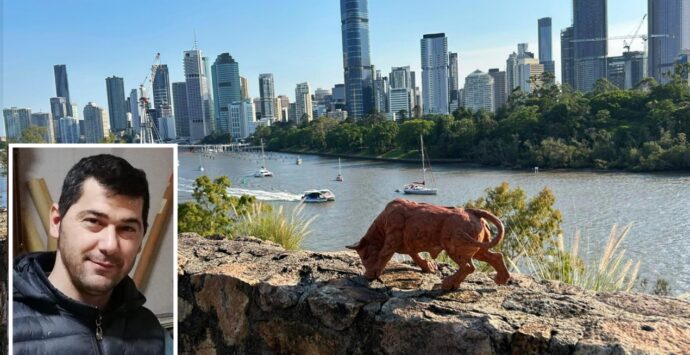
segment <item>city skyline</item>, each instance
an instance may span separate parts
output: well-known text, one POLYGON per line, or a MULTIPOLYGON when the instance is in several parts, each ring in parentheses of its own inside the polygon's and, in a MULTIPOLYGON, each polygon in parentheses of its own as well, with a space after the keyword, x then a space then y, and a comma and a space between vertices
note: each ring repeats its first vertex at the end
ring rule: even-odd
MULTIPOLYGON (((79 8, 80 0, 65 4, 47 4, 34 1, 6 4, 3 12, 4 60, 2 107, 30 107, 33 112, 50 112, 49 98, 55 96, 53 65, 66 64, 69 75, 71 101, 79 103, 79 110, 89 101, 103 105, 107 104, 105 89, 100 92, 95 84, 114 74, 125 79, 125 91, 138 87, 146 74, 157 52, 161 52, 161 63, 169 65, 170 82, 184 81, 182 58, 183 52, 193 47, 195 32, 199 48, 209 59, 227 51, 240 63, 242 76, 256 83, 259 73, 274 73, 275 94, 291 96, 296 83, 308 82, 314 90, 318 88, 330 89, 336 84, 342 83, 342 50, 339 3, 335 1, 326 3, 272 4, 273 30, 251 25, 251 21, 221 22, 228 30, 243 28, 243 33, 251 29, 250 36, 234 36, 232 42, 217 34, 219 25, 200 19, 218 16, 210 4, 203 4, 189 17, 179 2, 166 3, 170 19, 175 19, 175 26, 156 25, 157 19, 139 25, 136 19, 155 7, 148 3, 138 12, 128 12, 105 3, 89 10, 91 17, 77 16, 73 25, 42 32, 48 26, 40 21, 18 22, 15 13, 31 10, 37 18, 65 14, 69 17, 85 14, 85 9, 79 8), (100 50, 80 51, 69 45, 62 49, 54 42, 63 37, 75 46, 96 41, 104 41, 100 50), (268 55, 257 45, 262 41, 275 38, 275 29, 279 29, 281 39, 268 55), (278 16, 283 6, 287 7, 291 20, 278 16), (95 31, 86 31, 95 21, 102 25, 95 31), (302 56, 281 55, 275 53, 306 53, 302 56), (35 55, 39 47, 46 55, 35 55), (114 25, 119 19, 124 26, 114 25)), ((572 15, 571 1, 556 5, 544 0, 516 4, 497 2, 481 3, 437 1, 439 5, 464 11, 447 11, 431 20, 424 20, 430 13, 428 9, 411 1, 394 2, 378 1, 369 4, 369 21, 371 60, 376 69, 386 73, 393 67, 410 66, 412 71, 420 73, 419 40, 424 33, 443 31, 448 38, 448 51, 458 52, 460 81, 475 69, 505 68, 505 57, 514 50, 516 43, 527 42, 537 51, 537 20, 543 17, 551 17, 553 21, 553 39, 558 38, 558 32, 570 24, 572 15), (497 23, 510 23, 514 28, 498 28, 497 23), (397 21, 404 21, 406 26, 396 26, 397 21)), ((646 0, 628 2, 609 0, 609 36, 631 34, 647 9, 646 0)), ((257 11, 270 2, 263 1, 255 4, 232 4, 249 13, 257 11)), ((557 76, 560 76, 560 42, 553 40, 553 50, 557 76)), ((622 41, 610 41, 609 48, 610 56, 622 52, 622 41)), ((250 97, 259 97, 257 85, 250 85, 250 97)), ((217 8, 228 8, 227 4, 213 3, 217 8)))

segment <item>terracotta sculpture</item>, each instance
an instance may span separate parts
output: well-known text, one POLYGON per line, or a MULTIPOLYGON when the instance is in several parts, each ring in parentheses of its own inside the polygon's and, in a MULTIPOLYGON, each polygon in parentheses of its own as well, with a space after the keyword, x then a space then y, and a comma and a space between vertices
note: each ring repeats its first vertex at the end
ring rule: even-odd
POLYGON ((487 250, 499 243, 504 235, 504 226, 498 218, 489 212, 481 209, 468 209, 440 206, 400 199, 396 199, 387 205, 374 221, 363 238, 357 244, 346 247, 357 251, 365 268, 364 276, 369 279, 377 279, 394 253, 408 254, 424 272, 437 272, 437 266, 433 260, 427 260, 419 256, 419 252, 429 252, 433 259, 443 250, 458 264, 457 272, 443 280, 442 285, 443 290, 456 289, 465 278, 475 270, 471 258, 489 263, 497 272, 494 282, 505 285, 510 277, 504 262, 502 253, 487 250), (496 236, 492 239, 489 229, 484 219, 495 225, 498 231, 496 236))

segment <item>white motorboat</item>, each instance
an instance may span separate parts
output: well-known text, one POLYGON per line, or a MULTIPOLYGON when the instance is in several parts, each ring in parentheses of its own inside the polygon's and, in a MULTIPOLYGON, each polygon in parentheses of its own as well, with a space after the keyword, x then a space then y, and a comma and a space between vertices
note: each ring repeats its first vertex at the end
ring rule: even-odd
POLYGON ((303 193, 302 200, 305 203, 322 203, 326 202, 335 201, 335 195, 330 190, 326 189, 320 189, 318 190, 308 190, 303 193))
POLYGON ((339 157, 338 160, 338 174, 335 179, 335 181, 343 182, 343 177, 341 171, 341 161, 339 157))
POLYGON ((263 139, 261 139, 261 153, 263 164, 259 170, 253 175, 256 177, 272 177, 273 173, 266 168, 266 161, 264 151, 263 143, 263 139))
POLYGON ((302 163, 302 159, 298 156, 297 155, 296 161, 296 165, 301 165, 302 163))
MULTIPOLYGON (((422 195, 435 195, 438 193, 438 189, 434 187, 428 187, 426 181, 426 164, 425 160, 424 151, 423 139, 421 135, 420 136, 421 157, 422 165, 423 179, 421 182, 417 182, 417 181, 407 184, 403 187, 403 191, 405 194, 422 195)), ((431 179, 433 180, 433 174, 430 173, 431 179)), ((430 162, 429 165, 430 168, 430 162)))

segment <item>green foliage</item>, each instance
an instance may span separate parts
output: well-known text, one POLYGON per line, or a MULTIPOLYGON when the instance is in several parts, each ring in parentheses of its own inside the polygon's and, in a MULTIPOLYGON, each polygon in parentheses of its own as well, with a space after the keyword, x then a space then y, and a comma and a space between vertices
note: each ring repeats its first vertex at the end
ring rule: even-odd
POLYGON ((259 237, 260 239, 272 241, 281 245, 288 250, 298 250, 305 237, 310 233, 309 228, 316 216, 309 219, 303 219, 302 214, 304 204, 297 205, 288 216, 281 205, 277 210, 265 211, 264 206, 259 203, 252 206, 248 213, 242 215, 236 227, 236 235, 247 235, 259 237))
POLYGON ((23 143, 47 143, 44 138, 47 133, 47 128, 33 125, 32 125, 27 128, 23 130, 19 139, 18 142, 23 143))

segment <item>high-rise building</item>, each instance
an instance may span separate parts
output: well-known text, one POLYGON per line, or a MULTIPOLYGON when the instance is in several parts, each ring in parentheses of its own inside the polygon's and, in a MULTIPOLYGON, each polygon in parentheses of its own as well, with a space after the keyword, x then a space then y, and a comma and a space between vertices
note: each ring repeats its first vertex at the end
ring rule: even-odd
MULTIPOLYGON (((172 114, 172 98, 168 66, 165 64, 161 64, 156 67, 155 77, 152 83, 153 100, 156 116, 156 118, 163 117, 165 112, 172 114)), ((133 122, 134 120, 134 112, 132 112, 133 116, 133 122)), ((133 127, 136 131, 137 127, 133 126, 133 127)))
MULTIPOLYGON (((289 111, 290 105, 289 97, 285 95, 279 95, 275 100, 280 102, 279 106, 281 107, 281 117, 280 115, 281 120, 286 122, 290 119, 289 115, 289 111)), ((275 106, 278 107, 278 105, 275 106)))
POLYGON ((348 116, 359 119, 370 113, 374 106, 373 89, 374 70, 370 60, 368 0, 340 0, 342 33, 342 40, 346 97, 348 116))
POLYGON ((648 34, 649 38, 648 43, 648 69, 649 75, 653 77, 660 83, 666 83, 671 79, 666 73, 673 73, 681 51, 690 49, 690 0, 648 0, 648 34))
POLYGON ((572 88, 575 88, 574 59, 574 43, 571 42, 574 38, 573 31, 573 26, 565 28, 561 32, 561 82, 568 85, 572 88))
POLYGON ((544 65, 544 72, 555 75, 555 63, 552 54, 552 20, 549 16, 538 20, 538 34, 539 50, 538 55, 540 64, 544 65))
POLYGON ((186 82, 172 82, 172 87, 176 133, 178 138, 190 138, 189 125, 189 120, 187 112, 187 103, 186 82))
POLYGON ((449 109, 448 80, 448 61, 447 38, 444 33, 437 33, 435 34, 425 34, 421 40, 422 88, 424 114, 448 114, 449 109))
POLYGON ((159 135, 162 140, 170 140, 175 139, 176 133, 175 120, 173 116, 167 115, 158 118, 157 126, 159 127, 159 135))
MULTIPOLYGON (((123 78, 114 76, 112 77, 106 78, 107 95, 110 124, 110 128, 112 132, 117 132, 125 130, 128 128, 128 124, 126 114, 127 112, 123 78)), ((69 122, 64 124, 69 125, 69 122)))
POLYGON ((56 97, 62 97, 65 99, 67 110, 67 116, 73 116, 72 108, 71 104, 69 91, 68 78, 66 69, 66 65, 62 64, 60 65, 54 65, 55 82, 56 90, 56 97))
POLYGON ((57 143, 61 143, 59 132, 59 122, 58 120, 62 117, 68 116, 67 111, 66 99, 63 97, 54 97, 50 99, 51 112, 53 119, 54 136, 57 143))
POLYGON ((241 81, 239 73, 239 65, 229 53, 222 53, 216 59, 211 69, 214 88, 213 92, 214 96, 215 108, 218 118, 216 126, 217 130, 222 133, 230 133, 230 127, 229 104, 241 101, 241 81))
POLYGON ((84 120, 84 134, 86 143, 100 143, 103 139, 105 137, 109 135, 109 122, 108 113, 102 108, 90 101, 84 108, 83 112, 84 120))
POLYGON ((410 66, 405 66, 403 67, 392 67, 389 76, 389 86, 396 89, 401 88, 412 89, 410 66))
POLYGON ((252 101, 254 106, 255 120, 260 120, 262 115, 261 110, 261 99, 259 98, 254 98, 252 101))
POLYGON ((573 23, 574 67, 575 89, 586 92, 590 92, 596 81, 601 78, 606 78, 608 45, 607 12, 607 0, 573 0, 573 23))
MULTIPOLYGON (((128 101, 130 105, 128 110, 131 114, 131 123, 132 131, 137 135, 141 130, 142 123, 141 117, 138 98, 138 93, 137 89, 131 89, 130 94, 128 101)), ((146 114, 145 111, 141 113, 146 114)), ((158 110, 152 111, 157 112, 158 110)), ((156 116, 155 112, 153 115, 156 116)))
POLYGON ((501 71, 496 68, 492 69, 489 69, 488 74, 493 78, 494 82, 494 110, 496 111, 505 105, 507 101, 506 73, 505 71, 501 71))
POLYGON ((43 128, 42 136, 44 142, 49 143, 55 143, 54 132, 53 120, 50 113, 37 112, 31 114, 31 120, 30 125, 39 127, 43 128))
POLYGON ((251 100, 245 100, 234 102, 229 105, 230 129, 230 133, 233 139, 236 140, 245 138, 251 134, 250 127, 253 126, 254 119, 256 115, 254 111, 254 106, 251 100))
POLYGON ((62 139, 62 143, 79 143, 80 139, 80 129, 78 120, 72 117, 67 116, 59 119, 59 125, 60 135, 62 139))
POLYGON ((262 118, 266 118, 272 120, 277 116, 275 110, 274 102, 275 96, 275 91, 273 74, 269 73, 259 74, 259 84, 261 104, 261 110, 262 118))
POLYGON ((392 67, 391 72, 389 75, 390 81, 389 102, 388 100, 389 110, 389 117, 394 120, 412 117, 413 113, 414 101, 412 86, 411 72, 409 66, 402 67, 392 67))
POLYGON ((389 79, 381 74, 380 70, 376 70, 376 78, 374 81, 374 107, 378 112, 383 113, 389 112, 388 102, 389 90, 389 79))
POLYGON ((14 107, 7 109, 3 109, 3 114, 5 121, 5 131, 8 138, 15 139, 19 139, 23 131, 28 128, 31 124, 31 109, 27 108, 19 108, 14 107))
POLYGON ((544 71, 544 66, 540 64, 538 59, 529 57, 523 57, 518 59, 516 70, 517 74, 517 85, 524 93, 531 93, 542 85, 541 75, 544 71))
POLYGON ((196 47, 194 49, 184 52, 184 68, 187 98, 187 112, 189 123, 189 137, 192 142, 199 141, 209 134, 207 118, 208 114, 208 104, 209 100, 208 85, 206 78, 205 67, 202 54, 196 47))
POLYGON ((494 112, 494 79, 488 74, 484 73, 479 70, 476 70, 466 77, 463 94, 464 96, 464 107, 474 111, 477 111, 483 109, 489 112, 494 112))
POLYGON ((410 89, 413 91, 411 96, 412 98, 411 107, 412 111, 412 117, 421 117, 423 109, 423 104, 422 100, 421 91, 417 83, 416 74, 413 70, 410 73, 410 89))
POLYGON ((210 60, 206 57, 202 57, 202 63, 204 70, 202 79, 203 89, 205 93, 203 100, 205 116, 206 130, 207 134, 216 131, 216 123, 218 119, 216 113, 213 95, 213 88, 214 86, 212 82, 211 67, 210 60))
POLYGON ((249 95, 249 85, 247 79, 247 78, 241 76, 240 78, 241 96, 241 100, 245 100, 250 98, 249 95))
POLYGON ((538 60, 534 58, 534 54, 528 51, 528 43, 518 43, 518 53, 514 52, 510 54, 506 62, 506 82, 508 95, 518 88, 525 92, 531 92, 530 79, 529 74, 531 70, 526 71, 521 67, 527 64, 539 64, 538 60))
POLYGON ((617 86, 622 89, 630 89, 634 87, 647 76, 647 59, 644 52, 636 51, 631 52, 624 52, 622 56, 612 57, 608 57, 608 68, 607 70, 608 80, 617 86))
POLYGON ((459 88, 458 60, 458 54, 453 52, 449 52, 449 94, 450 102, 457 101, 458 99, 458 95, 457 91, 459 88))
POLYGON ((296 114, 295 120, 298 125, 305 121, 310 122, 313 118, 313 110, 310 87, 308 82, 296 84, 295 95, 295 105, 296 103, 295 116, 296 114))

